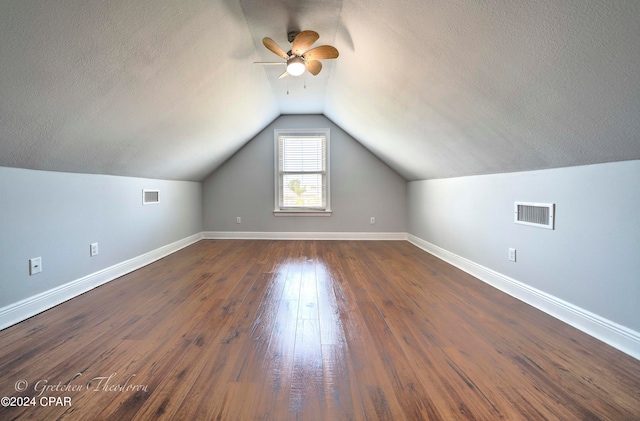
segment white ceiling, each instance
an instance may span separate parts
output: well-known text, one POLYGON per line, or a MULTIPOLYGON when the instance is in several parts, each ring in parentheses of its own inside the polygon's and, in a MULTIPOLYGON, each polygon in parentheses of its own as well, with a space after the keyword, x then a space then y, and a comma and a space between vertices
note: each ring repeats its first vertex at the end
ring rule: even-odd
POLYGON ((159 0, 61 1, 0 0, 0 166, 200 181, 280 114, 325 114, 408 180, 448 177, 567 166, 640 158, 640 1, 541 0, 533 2, 486 0, 399 0, 395 1, 305 0, 159 0), (311 29, 321 34, 317 44, 335 45, 341 53, 337 60, 326 60, 319 76, 277 79, 283 68, 257 66, 252 62, 279 60, 262 45, 262 37, 269 36, 287 51, 287 31, 311 29))

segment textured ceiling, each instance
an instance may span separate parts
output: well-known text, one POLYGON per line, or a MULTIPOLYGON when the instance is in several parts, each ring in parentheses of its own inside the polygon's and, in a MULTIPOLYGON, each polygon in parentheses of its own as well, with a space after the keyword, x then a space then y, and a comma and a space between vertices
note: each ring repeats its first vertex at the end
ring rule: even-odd
POLYGON ((0 166, 200 181, 280 114, 325 114, 409 180, 548 168, 640 158, 640 1, 543 0, 532 2, 485 0, 404 0, 392 1, 233 0, 23 1, 0 0, 0 166), (326 61, 319 76, 277 79, 283 68, 256 66, 253 62, 279 59, 262 46, 262 37, 269 36, 287 50, 286 32, 297 29, 314 29, 321 35, 317 44, 335 45, 340 51, 339 59, 326 61))

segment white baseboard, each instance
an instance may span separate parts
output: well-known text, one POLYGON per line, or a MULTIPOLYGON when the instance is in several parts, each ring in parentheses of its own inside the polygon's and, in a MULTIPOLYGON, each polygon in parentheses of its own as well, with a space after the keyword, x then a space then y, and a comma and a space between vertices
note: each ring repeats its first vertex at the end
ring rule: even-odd
POLYGON ((640 333, 595 314, 556 297, 457 255, 408 233, 407 237, 408 241, 431 254, 453 265, 486 283, 554 317, 590 335, 635 358, 640 360, 640 333))
POLYGON ((203 233, 203 239, 252 239, 275 240, 407 240, 407 233, 403 232, 258 232, 236 231, 207 231, 203 233))
POLYGON ((73 281, 4 307, 0 309, 0 329, 3 329, 51 308, 94 288, 149 264, 181 249, 202 239, 202 233, 198 233, 131 259, 117 264, 73 281))

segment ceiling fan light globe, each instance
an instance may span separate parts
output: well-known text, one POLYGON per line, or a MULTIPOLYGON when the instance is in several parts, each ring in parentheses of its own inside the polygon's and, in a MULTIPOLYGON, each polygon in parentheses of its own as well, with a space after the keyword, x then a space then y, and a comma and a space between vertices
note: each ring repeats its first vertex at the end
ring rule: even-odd
POLYGON ((303 59, 299 57, 295 57, 291 59, 290 59, 287 64, 287 73, 291 75, 292 76, 298 76, 302 75, 305 71, 305 65, 303 59))

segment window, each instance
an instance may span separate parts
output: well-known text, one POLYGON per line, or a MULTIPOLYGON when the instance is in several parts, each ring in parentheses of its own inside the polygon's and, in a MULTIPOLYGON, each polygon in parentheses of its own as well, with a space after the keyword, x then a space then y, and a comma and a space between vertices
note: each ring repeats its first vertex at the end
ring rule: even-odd
POLYGON ((329 189, 329 129, 303 130, 286 130, 276 129, 275 134, 275 200, 274 215, 281 215, 328 216, 331 215, 329 189))

